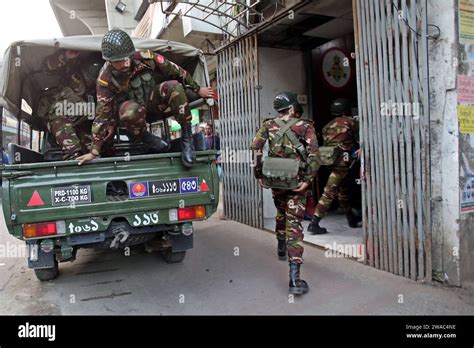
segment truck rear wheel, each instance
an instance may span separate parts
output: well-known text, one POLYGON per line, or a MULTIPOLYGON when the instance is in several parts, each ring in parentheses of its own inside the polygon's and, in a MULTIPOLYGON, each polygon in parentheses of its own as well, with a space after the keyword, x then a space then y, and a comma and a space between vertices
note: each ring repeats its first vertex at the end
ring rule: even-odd
POLYGON ((161 253, 164 259, 167 263, 179 263, 183 261, 186 255, 186 251, 176 252, 172 252, 171 249, 168 249, 161 252, 161 253))
POLYGON ((55 279, 59 274, 59 270, 58 263, 55 259, 54 266, 50 268, 38 269, 34 269, 35 274, 37 278, 41 281, 49 281, 55 279))

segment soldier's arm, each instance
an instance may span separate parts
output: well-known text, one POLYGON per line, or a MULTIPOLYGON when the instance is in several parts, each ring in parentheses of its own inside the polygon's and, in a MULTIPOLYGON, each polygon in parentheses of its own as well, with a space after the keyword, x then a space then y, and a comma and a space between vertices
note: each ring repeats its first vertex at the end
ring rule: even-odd
POLYGON ((307 155, 307 165, 306 170, 304 176, 304 182, 311 184, 315 177, 321 165, 321 161, 319 152, 319 148, 315 130, 313 125, 311 124, 307 129, 305 134, 305 138, 307 155))
POLYGON ((92 136, 91 153, 97 156, 99 156, 104 142, 107 135, 107 128, 110 126, 116 127, 117 121, 113 113, 114 105, 114 94, 102 83, 98 80, 97 87, 97 97, 96 116, 92 125, 92 136))
POLYGON ((60 51, 52 54, 44 59, 41 66, 42 70, 48 74, 51 74, 65 67, 68 61, 75 59, 77 57, 78 51, 69 50, 67 51, 60 51))
POLYGON ((150 52, 151 57, 155 62, 157 67, 163 74, 171 79, 176 79, 186 86, 190 87, 193 91, 197 93, 200 89, 200 85, 192 78, 191 74, 181 67, 174 63, 168 60, 164 57, 162 55, 150 52))
POLYGON ((257 131, 257 133, 251 144, 250 149, 253 150, 253 156, 255 159, 254 168, 254 172, 255 178, 259 179, 263 177, 262 172, 262 166, 263 168, 262 159, 263 153, 262 151, 266 142, 268 138, 268 130, 265 124, 257 131))

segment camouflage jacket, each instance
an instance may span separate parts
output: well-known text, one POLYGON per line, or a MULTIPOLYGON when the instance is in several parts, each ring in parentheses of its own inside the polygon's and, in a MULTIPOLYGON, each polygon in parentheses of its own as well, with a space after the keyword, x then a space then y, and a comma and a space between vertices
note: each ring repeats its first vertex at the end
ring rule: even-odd
POLYGON ((80 69, 81 63, 80 59, 76 58, 68 60, 65 56, 64 52, 58 52, 46 57, 42 63, 42 71, 49 75, 57 74, 60 78, 60 83, 62 87, 69 87, 77 94, 82 96, 86 91, 86 85, 80 69))
POLYGON ((343 116, 339 117, 336 117, 323 127, 322 133, 324 141, 324 146, 333 146, 337 147, 343 151, 351 151, 354 147, 358 141, 359 137, 359 131, 358 122, 350 117, 343 116))
POLYGON ((45 58, 41 65, 42 70, 48 74, 52 74, 60 72, 66 75, 72 72, 79 71, 80 67, 80 61, 76 58, 68 60, 65 55, 65 51, 59 51, 52 54, 45 58))
MULTIPOLYGON (((305 168, 300 169, 300 175, 303 181, 309 184, 312 182, 321 164, 319 154, 319 149, 313 122, 305 120, 301 120, 291 127, 289 131, 293 131, 297 137, 305 147, 307 154, 306 164, 305 168)), ((276 133, 280 128, 273 118, 264 121, 263 125, 258 131, 251 145, 251 150, 261 151, 268 139, 269 143, 269 157, 275 157, 290 158, 304 161, 302 157, 288 138, 287 136, 283 136, 277 144, 272 141, 276 133)), ((262 167, 261 156, 258 155, 254 170, 255 177, 258 179, 262 178, 262 167)))
POLYGON ((50 121, 58 117, 68 116, 72 116, 77 123, 83 122, 83 118, 78 117, 79 115, 69 114, 65 109, 66 104, 63 104, 64 101, 70 103, 81 103, 86 101, 93 102, 93 97, 95 94, 95 88, 88 88, 80 68, 81 61, 77 58, 69 60, 65 57, 64 52, 58 52, 46 57, 42 63, 42 71, 49 75, 59 75, 59 85, 49 89, 43 92, 38 102, 37 107, 36 115, 40 117, 43 121, 50 121))
POLYGON ((131 72, 121 75, 126 77, 119 78, 114 75, 114 71, 110 62, 106 62, 99 74, 97 81, 97 101, 96 116, 92 128, 92 133, 93 139, 91 151, 95 156, 99 155, 104 141, 107 125, 115 126, 118 120, 116 112, 119 102, 126 100, 131 89, 130 82, 138 76, 146 72, 152 72, 155 84, 159 84, 165 81, 175 79, 197 92, 200 87, 192 78, 190 74, 185 70, 162 56, 151 51, 136 51, 132 57, 132 63, 131 72))

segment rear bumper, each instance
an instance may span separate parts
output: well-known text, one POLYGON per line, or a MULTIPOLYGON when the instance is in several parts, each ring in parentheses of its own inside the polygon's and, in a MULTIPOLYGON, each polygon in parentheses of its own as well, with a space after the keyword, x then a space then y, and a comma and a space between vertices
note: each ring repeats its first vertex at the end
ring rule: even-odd
POLYGON ((157 241, 163 249, 170 248, 172 252, 176 252, 185 251, 193 248, 193 230, 191 222, 171 225, 159 225, 144 227, 132 227, 125 221, 119 222, 112 222, 106 231, 79 234, 54 238, 54 249, 50 251, 45 251, 43 247, 43 241, 52 241, 47 238, 26 241, 28 248, 28 267, 34 269, 49 268, 54 266, 55 260, 59 262, 70 261, 74 260, 77 249, 82 248, 107 249, 118 249, 140 244, 150 241, 157 241))

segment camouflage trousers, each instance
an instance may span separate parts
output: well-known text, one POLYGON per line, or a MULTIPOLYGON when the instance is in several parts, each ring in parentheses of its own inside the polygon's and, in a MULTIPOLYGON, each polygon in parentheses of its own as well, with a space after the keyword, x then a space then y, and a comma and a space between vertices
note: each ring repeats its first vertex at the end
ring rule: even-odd
POLYGON ((48 128, 53 135, 57 143, 61 146, 62 154, 64 160, 73 160, 81 155, 90 152, 92 138, 91 131, 92 121, 88 120, 85 116, 79 118, 75 117, 59 116, 61 117, 52 117, 48 119, 48 128))
POLYGON ((135 135, 140 135, 146 128, 146 116, 147 112, 163 112, 170 106, 173 115, 177 121, 182 125, 184 125, 191 122, 192 116, 189 106, 188 99, 183 85, 178 80, 169 80, 155 86, 150 97, 150 102, 140 110, 124 110, 124 112, 119 112, 119 119, 122 126, 126 127, 128 131, 135 135))
POLYGON ((306 202, 305 193, 301 194, 285 190, 272 190, 272 194, 275 206, 277 210, 276 221, 276 236, 278 240, 287 240, 287 245, 288 257, 290 262, 303 263, 303 253, 304 249, 302 243, 304 238, 302 223, 304 215, 306 202))
POLYGON ((326 215, 330 208, 332 203, 337 198, 341 209, 347 213, 351 210, 347 185, 345 185, 345 179, 349 171, 349 166, 347 163, 340 161, 336 161, 334 165, 332 166, 330 174, 322 195, 318 202, 314 215, 321 219, 326 215))

